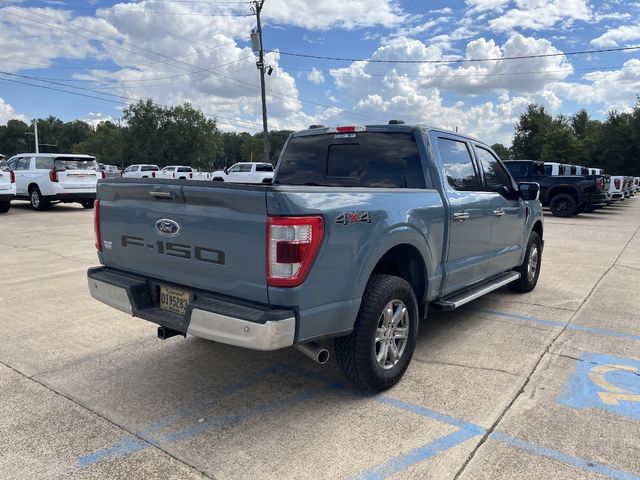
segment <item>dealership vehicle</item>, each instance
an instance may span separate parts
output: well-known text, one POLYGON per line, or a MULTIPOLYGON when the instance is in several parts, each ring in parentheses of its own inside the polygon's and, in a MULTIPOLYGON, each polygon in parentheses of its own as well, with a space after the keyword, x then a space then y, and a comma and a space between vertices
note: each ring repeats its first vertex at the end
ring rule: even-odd
POLYGON ((511 160, 504 162, 513 177, 518 181, 537 182, 540 186, 540 200, 544 206, 548 206, 553 216, 566 217, 572 216, 583 212, 589 212, 600 206, 607 204, 611 199, 608 193, 609 185, 609 176, 597 175, 593 176, 575 175, 548 175, 549 169, 562 164, 544 163, 528 160, 511 160))
POLYGON ((633 182, 634 191, 635 193, 639 193, 640 191, 640 177, 634 177, 633 182))
POLYGON ((520 293, 534 289, 540 272, 543 244, 543 219, 537 183, 516 183, 487 144, 457 134, 419 126, 392 124, 379 126, 319 127, 292 134, 284 147, 272 185, 246 185, 193 181, 110 179, 100 182, 95 224, 97 253, 103 266, 88 270, 90 295, 116 309, 158 324, 160 338, 188 334, 222 343, 260 350, 274 350, 294 345, 321 364, 328 360, 329 351, 314 342, 334 337, 337 362, 346 377, 359 386, 381 390, 394 385, 406 371, 415 347, 419 318, 426 316, 428 305, 449 311, 507 284, 520 293))
POLYGON ((155 178, 160 178, 183 179, 181 180, 192 179, 207 180, 210 176, 205 172, 199 172, 195 169, 191 167, 187 166, 168 166, 163 168, 156 174, 155 178))
POLYGON ((629 176, 625 176, 624 179, 624 190, 625 198, 635 197, 635 190, 633 182, 634 182, 634 177, 629 176))
POLYGON ((45 210, 53 203, 68 203, 75 202, 79 203, 85 208, 93 208, 96 195, 96 186, 98 179, 103 178, 104 174, 100 170, 95 158, 89 155, 71 154, 36 153, 22 153, 11 157, 8 162, 9 167, 14 171, 16 182, 16 198, 30 201, 33 208, 39 211, 45 210))
POLYGON ((269 183, 273 180, 274 172, 273 166, 269 163, 247 162, 241 162, 235 164, 220 171, 216 171, 211 174, 212 180, 236 183, 269 183))
POLYGON ((147 164, 135 164, 131 165, 124 170, 122 177, 127 178, 154 178, 158 173, 160 169, 157 165, 147 164))
POLYGON ((122 176, 122 171, 115 165, 109 165, 100 163, 99 166, 101 171, 104 172, 105 178, 118 178, 122 176))
POLYGON ((10 210, 11 202, 15 197, 16 191, 15 174, 8 166, 7 162, 4 160, 4 156, 0 155, 0 213, 5 213, 10 210))
POLYGON ((611 176, 611 182, 609 188, 609 192, 613 201, 615 202, 620 201, 624 201, 624 197, 623 186, 624 177, 620 176, 611 176))

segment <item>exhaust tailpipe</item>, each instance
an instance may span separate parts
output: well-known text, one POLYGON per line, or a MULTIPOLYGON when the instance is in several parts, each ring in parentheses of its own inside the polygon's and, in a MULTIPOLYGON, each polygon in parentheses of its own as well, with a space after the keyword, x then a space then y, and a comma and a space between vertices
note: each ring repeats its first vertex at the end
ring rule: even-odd
POLYGON ((328 350, 315 343, 312 342, 310 343, 296 345, 296 348, 302 353, 317 363, 322 365, 326 364, 329 359, 330 355, 328 350))

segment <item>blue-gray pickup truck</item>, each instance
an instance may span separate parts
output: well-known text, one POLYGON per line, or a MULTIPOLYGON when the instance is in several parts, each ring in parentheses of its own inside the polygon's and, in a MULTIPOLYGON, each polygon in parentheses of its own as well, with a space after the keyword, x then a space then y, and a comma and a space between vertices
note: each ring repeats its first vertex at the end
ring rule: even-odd
POLYGON ((538 281, 543 245, 543 220, 537 183, 516 183, 496 155, 485 143, 454 133, 392 121, 389 125, 326 128, 320 125, 291 135, 280 157, 272 184, 249 185, 189 180, 135 179, 107 179, 99 182, 95 214, 96 245, 101 266, 88 270, 90 295, 116 309, 158 324, 160 339, 183 334, 250 349, 273 350, 294 346, 321 364, 326 362, 330 354, 318 341, 334 338, 337 363, 347 378, 358 386, 382 391, 398 382, 409 365, 415 346, 419 321, 427 315, 428 306, 449 311, 507 284, 521 293, 531 291, 538 281))

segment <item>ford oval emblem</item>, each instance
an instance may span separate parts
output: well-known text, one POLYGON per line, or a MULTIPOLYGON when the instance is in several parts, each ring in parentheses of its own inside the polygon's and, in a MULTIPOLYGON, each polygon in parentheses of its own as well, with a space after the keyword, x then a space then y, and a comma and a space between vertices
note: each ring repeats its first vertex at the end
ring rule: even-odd
POLYGON ((157 232, 161 235, 169 237, 174 237, 179 235, 181 228, 179 224, 175 221, 170 219, 160 219, 156 222, 155 227, 157 232))

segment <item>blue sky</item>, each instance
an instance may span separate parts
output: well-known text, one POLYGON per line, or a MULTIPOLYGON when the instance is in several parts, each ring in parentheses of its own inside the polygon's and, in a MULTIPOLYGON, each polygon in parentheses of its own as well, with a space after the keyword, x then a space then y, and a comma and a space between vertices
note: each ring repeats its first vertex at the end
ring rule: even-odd
MULTIPOLYGON (((543 103, 552 113, 570 114, 582 107, 601 119, 609 109, 629 110, 640 92, 640 50, 562 56, 558 53, 640 46, 640 2, 617 0, 470 0, 448 1, 386 0, 266 0, 263 12, 265 47, 270 50, 266 60, 275 70, 267 80, 270 128, 300 129, 312 123, 335 124, 375 123, 397 118, 449 128, 473 134, 489 142, 509 142, 515 121, 531 102, 543 103), (433 63, 442 60, 499 58, 530 55, 528 59, 475 62, 433 63), (355 59, 364 61, 345 61, 293 56, 286 53, 355 59), (390 63, 400 60, 418 60, 420 64, 390 63)), ((121 3, 104 0, 84 2, 77 0, 0 1, 0 78, 0 125, 12 117, 25 119, 54 115, 66 120, 79 118, 95 123, 103 119, 120 119, 122 108, 135 99, 149 97, 161 105, 173 105, 187 101, 218 119, 222 129, 255 131, 261 127, 258 76, 248 38, 256 19, 250 15, 249 3, 214 0, 163 0, 121 3)))

